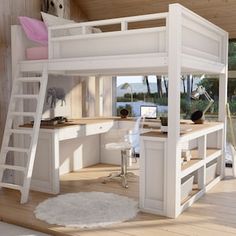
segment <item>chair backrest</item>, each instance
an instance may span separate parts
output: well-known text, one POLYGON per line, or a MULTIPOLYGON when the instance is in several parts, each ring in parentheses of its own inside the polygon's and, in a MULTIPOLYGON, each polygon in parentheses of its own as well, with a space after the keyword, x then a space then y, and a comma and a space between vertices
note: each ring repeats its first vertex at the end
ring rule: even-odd
POLYGON ((138 117, 132 129, 128 129, 126 128, 120 129, 120 128, 112 130, 106 133, 105 137, 105 145, 109 143, 113 143, 126 142, 131 144, 133 149, 134 149, 135 153, 139 153, 140 147, 140 126, 142 119, 142 117, 138 117))
POLYGON ((131 144, 133 148, 136 153, 139 153, 140 149, 140 126, 142 119, 142 117, 138 117, 138 118, 135 123, 134 128, 130 131, 128 135, 129 137, 128 136, 129 141, 131 144))

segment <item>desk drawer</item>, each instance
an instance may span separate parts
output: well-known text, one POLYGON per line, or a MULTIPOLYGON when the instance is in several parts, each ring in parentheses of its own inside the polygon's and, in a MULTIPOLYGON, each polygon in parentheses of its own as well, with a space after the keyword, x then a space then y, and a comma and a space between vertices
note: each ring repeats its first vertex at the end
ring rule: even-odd
POLYGON ((83 125, 77 125, 79 126, 75 125, 77 126, 66 127, 66 128, 59 129, 58 136, 59 141, 70 139, 81 137, 85 136, 85 126, 83 125))
POLYGON ((89 135, 93 135, 107 132, 108 131, 113 127, 113 121, 109 122, 102 123, 92 124, 86 125, 86 136, 89 135))

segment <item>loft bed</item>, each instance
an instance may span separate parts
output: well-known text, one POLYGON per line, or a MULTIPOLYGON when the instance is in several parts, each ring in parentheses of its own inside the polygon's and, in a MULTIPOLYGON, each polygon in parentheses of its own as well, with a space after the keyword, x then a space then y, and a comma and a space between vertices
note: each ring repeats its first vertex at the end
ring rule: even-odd
MULTIPOLYGON (((81 75, 102 74, 102 75, 141 74, 167 74, 170 66, 170 55, 168 52, 172 50, 176 37, 175 32, 177 28, 172 26, 169 21, 170 17, 178 18, 170 8, 169 12, 139 16, 79 23, 50 27, 48 29, 48 60, 43 60, 25 61, 25 53, 20 57, 22 70, 29 71, 33 71, 39 67, 45 62, 48 64, 48 69, 51 73, 58 71, 73 71, 81 75), (129 29, 129 24, 156 20, 165 20, 165 26, 148 28, 134 29, 129 29), (93 33, 85 29, 89 27, 96 27, 116 25, 120 25, 120 31, 93 33), (83 34, 68 34, 68 32, 79 30, 83 34)), ((180 10, 180 19, 178 22, 178 27, 180 31, 181 42, 178 46, 181 54, 181 65, 183 73, 223 73, 225 66, 224 47, 227 36, 226 32, 209 22, 178 4, 173 4, 171 8, 180 10)), ((20 26, 13 26, 12 30, 13 48, 13 57, 19 49, 24 51, 33 44, 23 36, 20 26)))
MULTIPOLYGON (((114 75, 167 74, 169 79, 168 114, 168 134, 165 138, 165 176, 163 184, 164 188, 164 198, 162 202, 147 198, 152 197, 153 191, 149 194, 145 192, 145 180, 142 176, 145 170, 141 167, 141 186, 140 190, 141 202, 141 208, 145 211, 165 215, 169 217, 176 217, 209 189, 203 186, 203 190, 181 206, 180 202, 181 171, 181 155, 180 150, 184 141, 180 134, 180 82, 181 74, 210 74, 219 75, 220 80, 219 85, 219 124, 214 128, 201 129, 200 147, 206 147, 206 137, 210 131, 217 131, 216 135, 222 143, 217 146, 221 148, 220 157, 221 166, 220 176, 215 183, 224 177, 224 155, 226 118, 225 109, 227 98, 227 66, 228 44, 228 33, 206 20, 178 4, 170 4, 168 12, 148 15, 80 23, 49 27, 48 52, 48 59, 42 60, 26 60, 25 52, 28 47, 35 46, 24 35, 20 26, 12 26, 12 57, 13 77, 15 77, 17 68, 22 72, 36 72, 46 70, 48 74, 83 75, 114 75), (129 27, 130 23, 165 19, 166 24, 162 27, 131 29, 129 27), (121 29, 113 32, 88 33, 87 27, 99 27, 119 24, 121 29), (75 35, 67 34, 71 29, 82 28, 82 34, 75 35)), ((196 139, 200 137, 196 130, 192 135, 183 137, 185 141, 189 139, 196 139)), ((155 142, 159 140, 148 138, 147 140, 155 142)), ((205 162, 200 162, 201 167, 206 166, 205 162)), ((183 173, 189 173, 192 167, 183 173)), ((204 179, 205 172, 201 169, 204 179)))

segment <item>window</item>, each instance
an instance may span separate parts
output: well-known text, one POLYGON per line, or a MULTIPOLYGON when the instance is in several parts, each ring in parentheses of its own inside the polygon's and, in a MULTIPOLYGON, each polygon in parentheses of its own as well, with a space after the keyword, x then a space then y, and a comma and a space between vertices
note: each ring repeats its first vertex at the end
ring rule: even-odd
POLYGON ((168 83, 167 79, 163 76, 156 76, 150 75, 148 76, 118 76, 117 79, 117 92, 116 90, 117 96, 117 115, 119 115, 120 110, 124 108, 129 111, 129 116, 140 116, 140 107, 144 105, 157 106, 157 112, 159 113, 167 111, 167 101, 168 87, 168 83))

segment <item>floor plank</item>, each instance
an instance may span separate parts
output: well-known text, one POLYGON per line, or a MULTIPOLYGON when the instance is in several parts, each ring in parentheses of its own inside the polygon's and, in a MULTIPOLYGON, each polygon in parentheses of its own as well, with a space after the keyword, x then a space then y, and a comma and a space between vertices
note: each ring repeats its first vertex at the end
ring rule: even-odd
POLYGON ((37 236, 50 236, 50 235, 39 232, 24 228, 20 227, 14 225, 1 222, 0 223, 0 234, 6 236, 17 236, 21 235, 21 236, 25 235, 37 236))
MULTIPOLYGON (((195 204, 176 219, 170 219, 163 217, 140 212, 134 220, 110 226, 105 228, 95 229, 90 229, 68 228, 48 224, 38 220, 34 216, 34 209, 39 203, 53 195, 31 191, 29 203, 23 205, 19 204, 20 195, 17 191, 5 189, 0 190, 0 220, 47 233, 52 235, 85 236, 95 235, 100 236, 153 236, 159 235, 164 236, 176 236, 180 235, 191 236, 191 235, 198 236, 206 235, 223 236, 227 236, 236 235, 236 179, 229 177, 222 181, 218 184, 195 204)), ((138 201, 139 185, 138 169, 134 167, 132 170, 136 175, 129 179, 129 189, 122 188, 119 182, 109 182, 105 184, 102 183, 103 178, 108 175, 111 171, 116 171, 118 167, 100 164, 95 166, 81 170, 81 171, 68 174, 61 177, 61 194, 65 193, 85 191, 94 191, 111 192, 130 197, 138 201)))

